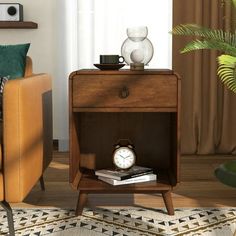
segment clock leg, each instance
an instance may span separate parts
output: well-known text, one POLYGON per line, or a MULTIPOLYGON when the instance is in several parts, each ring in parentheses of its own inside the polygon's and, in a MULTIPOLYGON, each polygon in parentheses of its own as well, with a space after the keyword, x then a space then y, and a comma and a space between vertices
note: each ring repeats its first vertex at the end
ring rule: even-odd
POLYGON ((77 204, 76 208, 75 215, 78 216, 82 215, 83 209, 87 201, 87 193, 81 192, 80 191, 77 204))
POLYGON ((169 215, 174 215, 174 210, 172 201, 171 192, 172 191, 166 191, 162 192, 162 195, 166 208, 169 215))

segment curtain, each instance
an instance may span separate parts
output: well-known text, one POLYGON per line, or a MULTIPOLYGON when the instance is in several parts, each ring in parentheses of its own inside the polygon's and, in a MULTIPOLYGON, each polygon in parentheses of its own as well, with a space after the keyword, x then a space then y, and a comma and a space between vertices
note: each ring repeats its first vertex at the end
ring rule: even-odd
POLYGON ((126 28, 134 26, 148 26, 148 37, 154 45, 154 56, 147 68, 172 68, 172 40, 169 32, 172 28, 172 0, 118 0, 78 0, 78 68, 94 68, 93 63, 99 63, 99 55, 106 54, 121 54, 121 46, 127 37, 126 32, 126 28), (157 22, 161 22, 161 24, 157 24, 157 22))
MULTIPOLYGON (((182 87, 181 140, 181 150, 183 154, 208 154, 223 153, 228 154, 236 152, 236 95, 223 86, 216 74, 217 68, 217 61, 216 63, 217 52, 213 51, 205 50, 193 52, 186 54, 180 54, 180 50, 191 38, 180 36, 174 36, 173 41, 173 68, 182 78, 182 87)), ((232 29, 233 12, 230 5, 225 3, 221 0, 173 0, 173 25, 188 23, 194 23, 215 29, 220 28, 227 30, 232 29)))
MULTIPOLYGON (((54 133, 53 138, 58 140, 59 151, 68 151, 69 147, 69 120, 68 113, 69 109, 68 94, 68 78, 70 73, 78 69, 77 64, 77 0, 72 0, 68 1, 64 0, 54 0, 54 4, 51 11, 53 14, 53 19, 51 23, 52 24, 51 28, 48 27, 44 28, 42 27, 43 32, 40 34, 43 35, 41 40, 47 41, 47 31, 49 32, 53 29, 52 33, 55 38, 52 45, 51 45, 55 59, 52 63, 53 63, 54 68, 52 68, 55 72, 52 74, 53 76, 53 126, 54 133)), ((45 21, 45 27, 47 24, 45 19, 45 21)), ((40 46, 38 50, 42 49, 40 46)))

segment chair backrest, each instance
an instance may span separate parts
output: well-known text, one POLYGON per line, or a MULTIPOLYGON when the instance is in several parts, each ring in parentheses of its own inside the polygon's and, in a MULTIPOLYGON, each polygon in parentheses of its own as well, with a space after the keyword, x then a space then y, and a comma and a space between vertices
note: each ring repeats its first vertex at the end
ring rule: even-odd
POLYGON ((28 55, 26 59, 26 64, 24 77, 31 76, 33 72, 33 69, 32 60, 28 55))

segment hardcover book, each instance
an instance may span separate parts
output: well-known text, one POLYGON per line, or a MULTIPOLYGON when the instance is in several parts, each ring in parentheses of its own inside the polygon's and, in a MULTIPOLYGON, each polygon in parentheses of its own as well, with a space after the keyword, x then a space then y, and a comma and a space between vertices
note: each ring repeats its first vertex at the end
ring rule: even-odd
POLYGON ((137 183, 152 181, 156 180, 157 179, 157 175, 155 174, 148 174, 144 175, 128 179, 122 180, 121 181, 109 178, 99 176, 98 179, 102 180, 103 181, 112 185, 123 185, 137 183))
POLYGON ((103 169, 95 171, 95 175, 104 177, 117 180, 123 180, 133 178, 139 176, 141 176, 147 174, 151 174, 153 173, 153 169, 151 168, 138 166, 134 166, 128 170, 121 170, 107 169, 103 169))

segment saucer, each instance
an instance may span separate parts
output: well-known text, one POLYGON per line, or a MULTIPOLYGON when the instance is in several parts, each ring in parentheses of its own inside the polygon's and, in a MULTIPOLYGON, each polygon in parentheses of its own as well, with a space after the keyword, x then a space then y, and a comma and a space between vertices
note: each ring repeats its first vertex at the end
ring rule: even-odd
POLYGON ((124 66, 125 66, 125 64, 121 64, 122 63, 118 64, 95 64, 93 65, 101 70, 118 70, 124 66))

